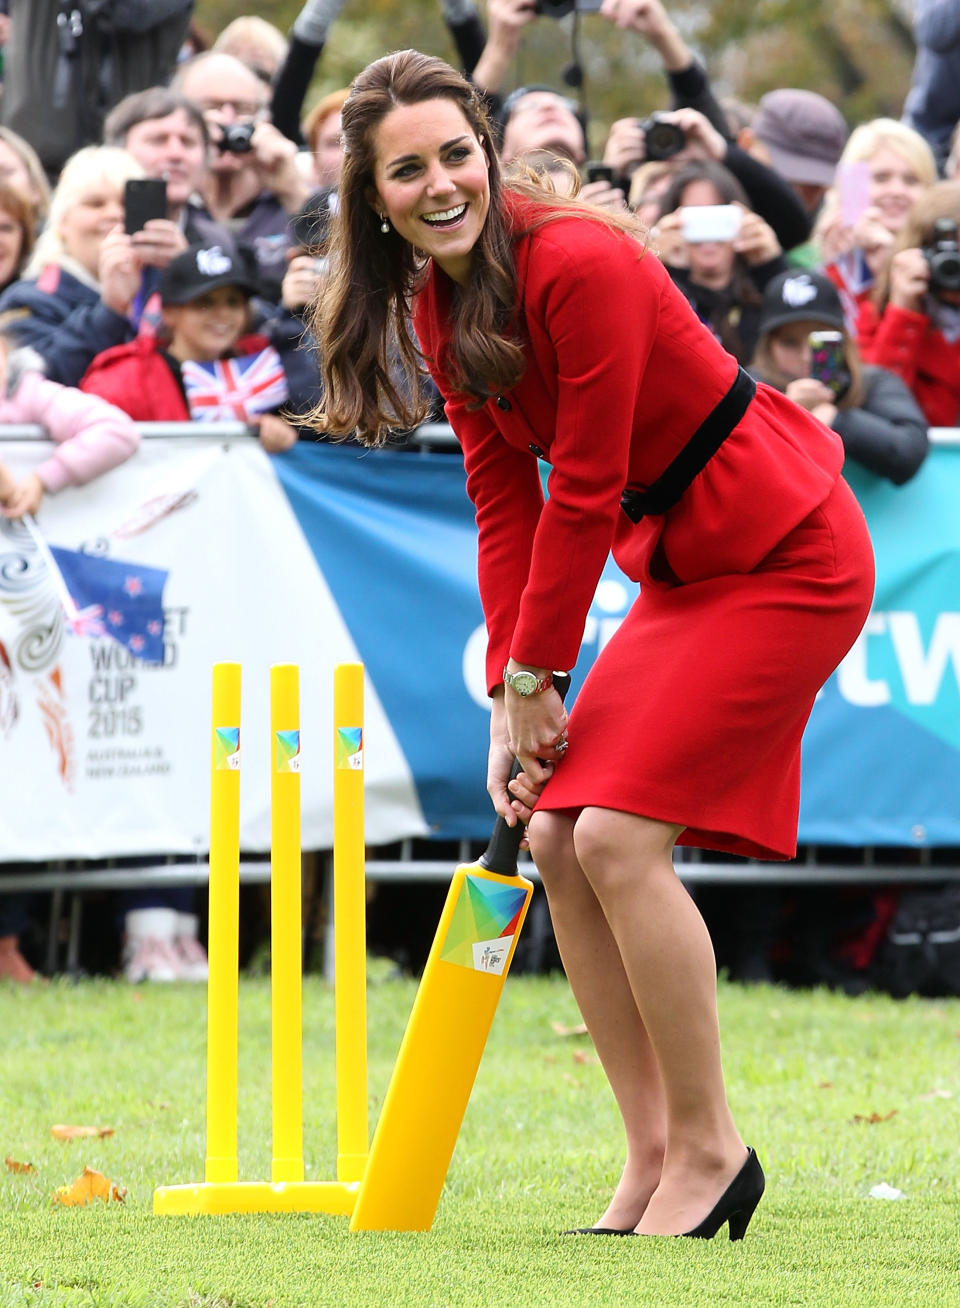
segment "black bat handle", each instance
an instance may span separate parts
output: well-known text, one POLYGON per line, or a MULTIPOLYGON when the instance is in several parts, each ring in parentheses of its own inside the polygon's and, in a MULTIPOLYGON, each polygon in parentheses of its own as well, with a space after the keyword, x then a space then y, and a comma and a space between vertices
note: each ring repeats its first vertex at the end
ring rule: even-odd
MULTIPOLYGON (((511 827, 502 816, 498 816, 488 846, 478 861, 489 870, 508 877, 517 874, 519 847, 525 833, 525 825, 519 820, 511 827)), ((571 683, 570 673, 554 673, 553 686, 564 700, 571 683)), ((522 769, 519 760, 515 758, 510 774, 510 780, 514 779, 522 769)))

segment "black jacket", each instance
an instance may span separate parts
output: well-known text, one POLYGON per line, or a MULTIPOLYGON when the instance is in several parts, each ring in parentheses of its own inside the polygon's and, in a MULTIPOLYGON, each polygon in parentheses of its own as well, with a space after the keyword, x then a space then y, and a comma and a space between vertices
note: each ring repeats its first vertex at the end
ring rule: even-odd
POLYGON ((194 0, 10 0, 9 11, 14 39, 6 47, 0 122, 18 133, 34 147, 51 178, 56 176, 69 156, 83 146, 101 141, 104 114, 127 94, 166 82, 171 74, 193 10, 194 0))
POLYGON ((865 393, 861 407, 838 410, 832 426, 842 439, 846 454, 872 472, 898 485, 903 484, 915 475, 925 458, 929 447, 927 422, 913 395, 900 377, 884 368, 865 365, 863 371, 865 393))

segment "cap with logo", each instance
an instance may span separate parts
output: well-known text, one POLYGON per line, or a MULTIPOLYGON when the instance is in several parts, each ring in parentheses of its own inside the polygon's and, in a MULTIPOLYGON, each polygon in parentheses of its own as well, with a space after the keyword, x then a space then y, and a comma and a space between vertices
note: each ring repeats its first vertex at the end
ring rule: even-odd
POLYGON ((789 270, 774 277, 765 287, 759 327, 760 333, 767 333, 790 322, 803 321, 815 322, 830 329, 843 330, 845 325, 842 304, 837 289, 825 275, 812 271, 789 270))
POLYGON ((751 126, 755 135, 768 149, 773 167, 791 183, 828 186, 832 184, 836 168, 848 136, 848 127, 840 111, 825 97, 804 89, 782 88, 768 93, 761 98, 751 126))
POLYGON ((160 285, 160 296, 163 304, 172 305, 187 303, 220 287, 236 286, 249 296, 257 293, 256 283, 241 258, 236 252, 217 244, 195 244, 173 259, 163 272, 160 285))

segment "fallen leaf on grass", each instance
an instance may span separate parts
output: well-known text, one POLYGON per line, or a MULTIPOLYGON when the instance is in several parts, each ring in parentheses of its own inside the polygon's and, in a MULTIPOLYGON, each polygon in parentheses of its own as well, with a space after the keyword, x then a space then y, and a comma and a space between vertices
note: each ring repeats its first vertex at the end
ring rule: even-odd
POLYGON ((550 1024, 553 1030, 559 1037, 564 1037, 587 1034, 587 1028, 585 1024, 581 1023, 574 1026, 567 1026, 559 1022, 555 1021, 550 1024))
POLYGON ((875 1124, 887 1121, 897 1114, 898 1110, 894 1109, 885 1114, 881 1114, 875 1111, 867 1115, 855 1114, 851 1120, 855 1123, 875 1124))
POLYGON ((5 1159, 5 1163, 8 1170, 14 1173, 34 1173, 37 1169, 32 1163, 19 1161, 7 1156, 5 1159))
POLYGON ((833 1089, 833 1083, 828 1081, 819 1082, 818 1089, 833 1089))
POLYGON ((80 1176, 71 1183, 57 1188, 53 1195, 53 1203, 68 1206, 84 1205, 98 1198, 108 1203, 111 1199, 117 1202, 123 1202, 127 1193, 126 1187, 119 1186, 99 1171, 86 1166, 80 1176))
POLYGON ((78 1125, 56 1124, 51 1127, 51 1134, 55 1139, 68 1140, 87 1137, 102 1138, 114 1135, 115 1127, 101 1127, 89 1125, 78 1125))
POLYGON ((593 1054, 586 1051, 577 1050, 572 1053, 572 1058, 575 1063, 586 1065, 594 1065, 599 1062, 598 1058, 593 1054))
POLYGON ((920 1095, 919 1098, 922 1101, 928 1101, 938 1099, 952 1099, 952 1092, 943 1089, 935 1088, 926 1093, 920 1095))
POLYGON ((574 1088, 580 1091, 583 1087, 582 1082, 568 1072, 564 1072, 562 1075, 564 1080, 574 1088))

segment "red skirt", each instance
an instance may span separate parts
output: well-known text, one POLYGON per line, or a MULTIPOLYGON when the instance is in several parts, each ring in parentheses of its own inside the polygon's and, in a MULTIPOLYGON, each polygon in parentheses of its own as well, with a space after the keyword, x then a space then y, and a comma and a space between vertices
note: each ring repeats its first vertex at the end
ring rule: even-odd
POLYGON ((795 855, 799 806, 801 737, 817 693, 855 641, 869 612, 874 582, 873 552, 862 511, 842 478, 828 497, 749 574, 720 576, 690 583, 647 582, 617 631, 597 659, 578 694, 570 715, 568 752, 539 798, 537 809, 575 811, 594 806, 632 813, 686 828, 677 843, 760 858, 787 859, 795 855))

